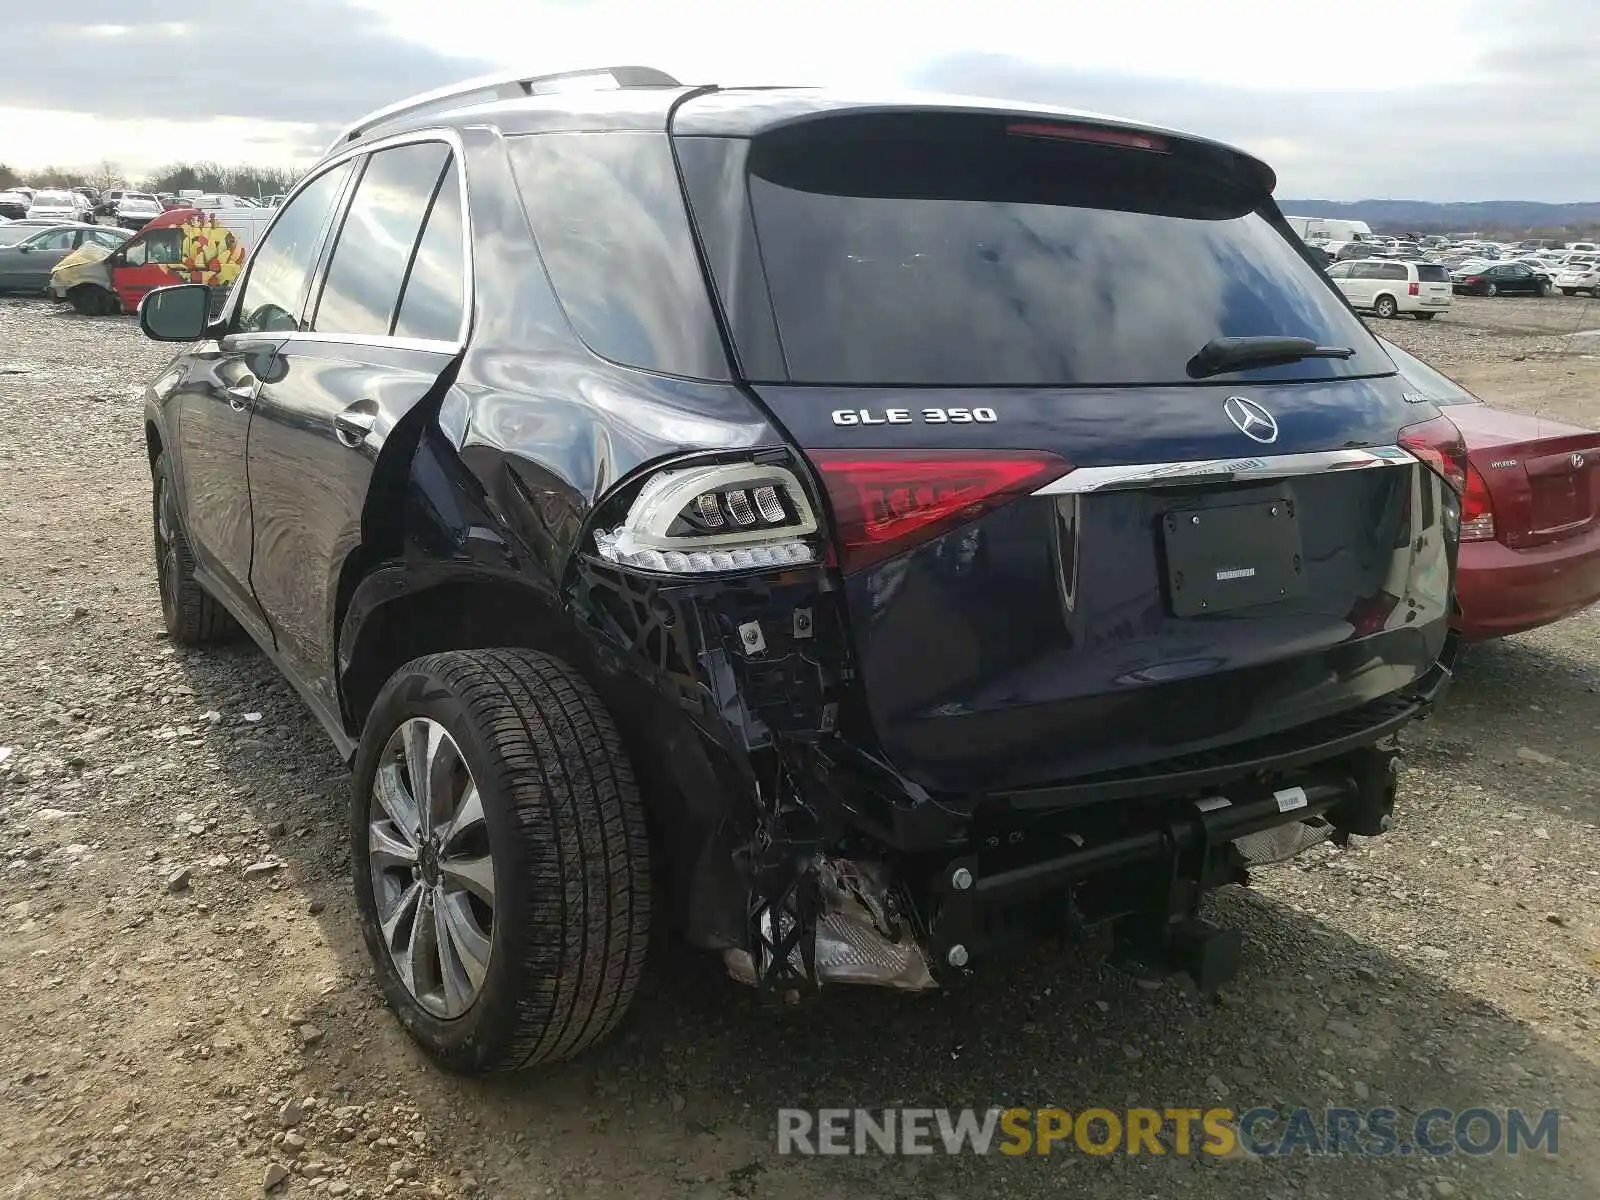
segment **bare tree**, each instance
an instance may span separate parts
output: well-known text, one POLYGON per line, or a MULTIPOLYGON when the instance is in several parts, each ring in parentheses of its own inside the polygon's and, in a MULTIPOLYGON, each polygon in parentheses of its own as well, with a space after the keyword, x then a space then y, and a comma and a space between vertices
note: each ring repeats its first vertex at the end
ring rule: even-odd
POLYGON ((127 181, 119 166, 107 158, 101 162, 89 175, 88 183, 101 192, 109 189, 126 187, 127 181))

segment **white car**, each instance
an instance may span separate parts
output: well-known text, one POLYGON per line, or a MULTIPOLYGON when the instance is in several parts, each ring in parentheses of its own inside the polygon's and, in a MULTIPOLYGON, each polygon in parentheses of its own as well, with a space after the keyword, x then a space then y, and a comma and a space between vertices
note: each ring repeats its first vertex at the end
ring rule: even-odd
POLYGON ((85 197, 76 192, 54 189, 43 189, 33 195, 27 215, 30 220, 52 219, 64 222, 87 222, 92 220, 92 211, 85 197))
POLYGON ((193 206, 204 211, 213 211, 232 208, 255 208, 259 206, 244 198, 233 194, 203 194, 192 201, 193 206))
POLYGON ((1327 273, 1354 308, 1372 310, 1378 317, 1391 318, 1403 313, 1410 313, 1420 320, 1430 320, 1439 312, 1448 310, 1451 304, 1452 286, 1449 270, 1439 264, 1388 259, 1346 260, 1329 268, 1327 273))
POLYGON ((1591 256, 1579 255, 1568 260, 1554 276, 1554 283, 1563 295, 1571 296, 1579 292, 1587 292, 1592 296, 1600 299, 1600 261, 1591 256))
POLYGON ((135 230, 142 229, 149 221, 161 215, 164 209, 157 197, 151 194, 132 192, 124 193, 118 201, 115 211, 117 223, 120 227, 135 230))

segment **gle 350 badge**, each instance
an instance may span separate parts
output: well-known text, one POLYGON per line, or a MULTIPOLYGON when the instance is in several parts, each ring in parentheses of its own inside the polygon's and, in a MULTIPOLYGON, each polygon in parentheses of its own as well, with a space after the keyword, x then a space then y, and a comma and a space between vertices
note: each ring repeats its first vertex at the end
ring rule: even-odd
POLYGON ((876 413, 869 409, 851 409, 833 410, 831 415, 833 424, 843 426, 869 426, 916 423, 940 424, 993 423, 998 420, 996 411, 989 407, 942 407, 917 409, 887 408, 876 413))

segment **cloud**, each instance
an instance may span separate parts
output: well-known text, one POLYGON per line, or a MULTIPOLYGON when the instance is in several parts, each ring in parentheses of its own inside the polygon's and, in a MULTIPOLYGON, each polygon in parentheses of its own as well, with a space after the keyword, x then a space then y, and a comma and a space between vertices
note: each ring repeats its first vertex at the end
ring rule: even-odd
MULTIPOLYGON (((1600 140, 1600 73, 1593 70, 1600 39, 1600 9, 1583 11, 1564 0, 1520 0, 1515 4, 1485 2, 1467 12, 1477 20, 1483 52, 1458 67, 1457 80, 1408 86, 1405 63, 1430 54, 1427 44, 1374 46, 1395 63, 1393 85, 1377 89, 1261 88, 1217 82, 1161 79, 1041 64, 1002 54, 956 54, 927 64, 916 74, 919 85, 1106 112, 1199 133, 1256 152, 1278 171, 1280 197, 1341 199, 1396 197, 1427 200, 1514 199, 1576 201, 1600 199, 1600 163, 1592 149, 1600 140)), ((1306 54, 1338 54, 1334 39, 1307 36, 1306 54)))
POLYGON ((222 117, 301 123, 327 130, 397 97, 490 70, 486 61, 443 54, 389 32, 380 15, 345 0, 229 0, 218 5, 179 0, 74 0, 69 4, 9 4, 0 39, 0 107, 86 112, 102 117, 202 121, 222 117))

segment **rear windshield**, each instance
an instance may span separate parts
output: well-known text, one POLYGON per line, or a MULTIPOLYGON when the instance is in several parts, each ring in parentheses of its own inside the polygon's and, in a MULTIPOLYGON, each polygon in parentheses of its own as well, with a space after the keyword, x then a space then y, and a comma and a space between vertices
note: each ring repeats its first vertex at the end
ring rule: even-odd
POLYGON ((1444 266, 1433 264, 1418 264, 1416 268, 1418 279, 1424 282, 1450 282, 1449 272, 1444 266))
POLYGON ((72 194, 64 191, 41 191, 35 194, 34 203, 43 206, 57 205, 57 206, 73 204, 72 194))
POLYGON ((754 219, 787 369, 792 382, 881 385, 1114 385, 1191 382, 1186 364, 1209 340, 1220 336, 1289 335, 1356 350, 1354 357, 1246 369, 1216 378, 1309 379, 1392 372, 1390 362, 1342 300, 1267 216, 1269 200, 1260 182, 1219 166, 1216 154, 1195 163, 1183 154, 1086 144, 1019 132, 1003 118, 919 120, 890 117, 815 122, 828 132, 788 131, 757 139, 749 156, 749 186, 754 219))

